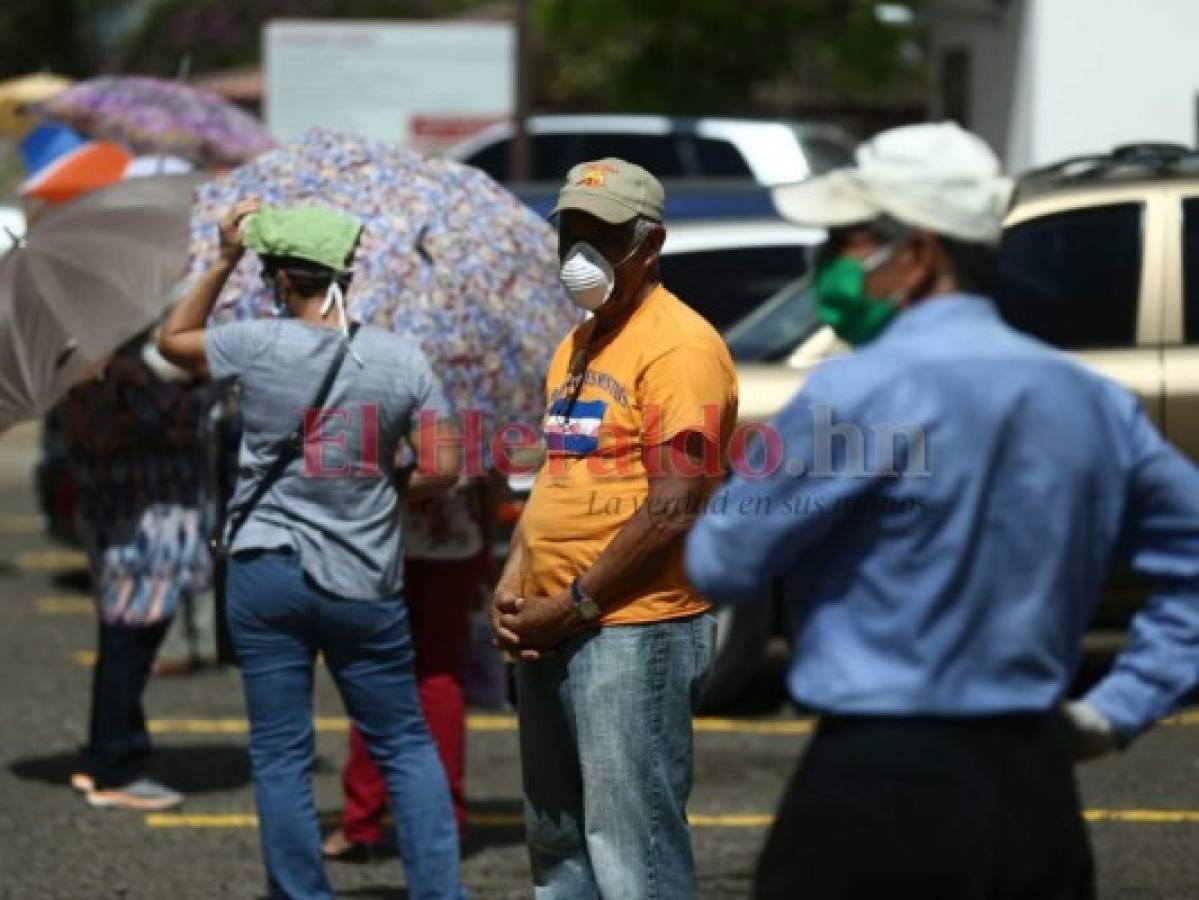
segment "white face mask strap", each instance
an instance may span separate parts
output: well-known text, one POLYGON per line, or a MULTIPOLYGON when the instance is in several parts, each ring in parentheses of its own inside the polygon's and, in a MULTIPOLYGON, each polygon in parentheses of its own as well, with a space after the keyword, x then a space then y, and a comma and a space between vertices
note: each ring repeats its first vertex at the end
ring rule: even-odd
POLYGON ((321 317, 327 316, 335 305, 339 318, 339 326, 343 333, 348 335, 348 322, 345 304, 344 292, 339 283, 334 279, 328 287, 325 300, 321 308, 321 317))
POLYGON ((891 243, 878 249, 861 261, 862 268, 868 273, 873 271, 886 263, 894 255, 897 243, 891 243))
MULTIPOLYGON (((339 319, 339 329, 345 339, 349 340, 349 324, 344 291, 338 281, 334 280, 330 284, 321 311, 322 317, 328 315, 331 308, 336 307, 339 319)), ((362 360, 351 346, 350 355, 362 366, 362 360)))

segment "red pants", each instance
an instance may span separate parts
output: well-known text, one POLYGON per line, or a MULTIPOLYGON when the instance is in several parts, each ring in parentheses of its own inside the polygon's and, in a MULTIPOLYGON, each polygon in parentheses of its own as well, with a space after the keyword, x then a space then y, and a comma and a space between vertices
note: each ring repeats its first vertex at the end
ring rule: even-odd
MULTIPOLYGON (((469 612, 478 591, 478 569, 475 560, 451 561, 413 560, 405 564, 405 593, 415 654, 415 671, 420 699, 430 731, 447 776, 460 835, 465 836, 466 812, 464 793, 465 759, 465 706, 462 680, 467 656, 469 612)), ((346 800, 341 829, 352 842, 375 844, 381 842, 381 819, 388 800, 385 781, 368 753, 365 742, 356 727, 351 729, 349 754, 342 777, 346 800)))

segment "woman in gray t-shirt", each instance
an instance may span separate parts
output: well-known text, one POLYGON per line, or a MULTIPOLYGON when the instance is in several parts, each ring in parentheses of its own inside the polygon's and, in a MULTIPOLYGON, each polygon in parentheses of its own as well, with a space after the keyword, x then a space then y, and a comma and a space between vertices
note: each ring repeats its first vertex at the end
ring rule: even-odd
MULTIPOLYGON (((230 508, 234 515, 244 512, 286 437, 304 417, 303 445, 238 528, 231 550, 227 584, 229 629, 242 669, 251 732, 250 748, 264 859, 272 895, 333 898, 324 869, 310 774, 314 757, 312 694, 314 659, 320 652, 388 785, 409 890, 414 897, 461 897, 458 839, 445 778, 418 702, 403 585, 400 484, 393 461, 401 442, 435 434, 448 409, 426 359, 415 344, 370 325, 350 330, 344 301, 349 261, 361 230, 360 222, 318 206, 269 211, 249 200, 237 205, 221 220, 219 261, 197 281, 163 326, 159 347, 166 359, 199 373, 240 383, 244 421, 238 483, 230 508), (211 328, 205 325, 218 295, 248 246, 258 254, 276 295, 277 318, 211 328), (346 341, 350 344, 321 411, 306 409, 346 341)), ((442 435, 429 472, 417 471, 408 487, 432 490, 454 483, 459 462, 455 446, 442 435)))

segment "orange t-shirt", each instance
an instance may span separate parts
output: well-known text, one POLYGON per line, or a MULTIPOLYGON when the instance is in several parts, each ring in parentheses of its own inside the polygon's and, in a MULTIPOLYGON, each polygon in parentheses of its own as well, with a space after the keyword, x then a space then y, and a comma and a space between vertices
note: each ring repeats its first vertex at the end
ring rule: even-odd
MULTIPOLYGON (((642 303, 620 330, 592 351, 574 404, 579 377, 570 377, 571 357, 587 345, 594 319, 578 327, 557 348, 547 375, 547 413, 543 425, 548 453, 519 524, 525 557, 521 588, 527 596, 551 596, 567 589, 574 578, 585 573, 649 495, 649 475, 655 462, 642 454, 687 431, 701 432, 719 451, 719 457, 705 468, 712 489, 720 481, 726 447, 737 418, 737 381, 733 363, 721 336, 699 315, 659 285, 642 303)), ((657 576, 629 595, 606 604, 601 625, 648 623, 694 615, 710 608, 684 578, 681 543, 657 576)))

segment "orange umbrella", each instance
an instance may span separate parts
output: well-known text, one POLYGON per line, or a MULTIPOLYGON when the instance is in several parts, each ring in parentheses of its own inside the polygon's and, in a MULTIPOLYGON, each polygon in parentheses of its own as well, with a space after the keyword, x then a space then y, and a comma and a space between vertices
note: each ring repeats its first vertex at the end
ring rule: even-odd
POLYGON ((19 189, 20 196, 40 199, 53 204, 63 203, 80 195, 122 180, 133 158, 130 153, 117 144, 104 142, 89 142, 63 155, 28 179, 19 189))

